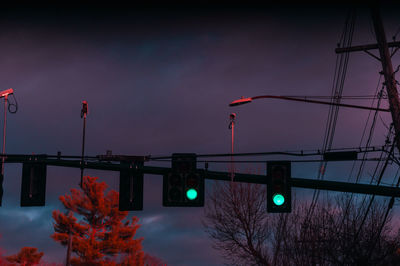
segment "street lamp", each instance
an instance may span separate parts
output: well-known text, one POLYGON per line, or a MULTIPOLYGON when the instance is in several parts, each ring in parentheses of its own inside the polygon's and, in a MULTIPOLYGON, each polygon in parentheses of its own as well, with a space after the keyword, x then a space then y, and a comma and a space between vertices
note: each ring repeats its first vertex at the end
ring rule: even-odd
POLYGON ((4 96, 4 112, 3 131, 3 138, 2 155, 1 166, 0 185, 0 206, 2 205, 2 201, 3 191, 2 185, 4 177, 4 170, 5 152, 6 132, 6 119, 7 109, 8 95, 13 94, 13 89, 11 88, 0 92, 0 98, 3 98, 4 96))
POLYGON ((252 102, 252 98, 244 98, 243 95, 240 99, 236 100, 235 100, 228 105, 232 107, 233 106, 235 106, 240 105, 252 102))

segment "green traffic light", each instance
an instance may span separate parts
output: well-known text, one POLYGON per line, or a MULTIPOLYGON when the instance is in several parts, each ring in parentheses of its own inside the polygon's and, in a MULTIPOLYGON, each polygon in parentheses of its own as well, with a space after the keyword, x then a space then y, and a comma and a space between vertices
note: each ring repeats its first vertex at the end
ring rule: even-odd
POLYGON ((189 200, 193 200, 196 199, 198 194, 196 190, 194 189, 190 189, 186 191, 186 196, 189 200))
POLYGON ((284 204, 285 200, 284 196, 281 194, 274 194, 273 197, 273 203, 278 206, 282 206, 280 205, 284 204))

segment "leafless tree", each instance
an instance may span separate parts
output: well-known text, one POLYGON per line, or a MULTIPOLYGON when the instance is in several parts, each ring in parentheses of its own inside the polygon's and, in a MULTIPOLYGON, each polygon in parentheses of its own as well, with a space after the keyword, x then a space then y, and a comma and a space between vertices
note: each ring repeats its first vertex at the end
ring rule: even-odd
POLYGON ((337 198, 334 203, 328 202, 317 204, 312 215, 308 215, 309 206, 305 204, 294 204, 292 214, 267 214, 266 209, 266 189, 265 185, 216 182, 206 204, 204 224, 207 232, 214 241, 214 245, 231 265, 400 265, 398 249, 400 245, 400 238, 390 225, 390 219, 384 219, 386 208, 382 202, 376 202, 367 209, 361 201, 354 201, 343 195, 337 198))
POLYGON ((271 260, 271 247, 269 244, 273 236, 272 231, 272 222, 265 211, 265 207, 266 195, 265 186, 245 184, 226 184, 216 181, 214 189, 209 198, 206 208, 206 219, 204 223, 206 230, 214 241, 214 248, 222 251, 222 255, 234 265, 269 265, 271 260))

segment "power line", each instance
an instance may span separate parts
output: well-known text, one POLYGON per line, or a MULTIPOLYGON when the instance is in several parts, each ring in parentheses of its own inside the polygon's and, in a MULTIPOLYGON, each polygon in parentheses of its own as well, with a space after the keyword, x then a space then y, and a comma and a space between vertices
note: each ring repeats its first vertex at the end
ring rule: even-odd
MULTIPOLYGON (((367 148, 370 144, 376 124, 377 112, 375 112, 374 115, 370 128, 367 140, 366 141, 366 146, 367 148)), ((352 193, 347 201, 341 223, 340 222, 339 228, 343 228, 341 227, 344 226, 344 223, 352 202, 354 194, 352 193)), ((357 184, 361 176, 365 166, 365 154, 364 154, 359 168, 356 177, 356 182, 357 184)), ((364 138, 370 117, 371 112, 370 111, 363 131, 363 133, 360 141, 360 145, 361 145, 364 138)), ((378 170, 381 160, 379 160, 378 163, 375 168, 372 178, 372 180, 378 170)), ((382 176, 390 157, 390 152, 386 159, 386 163, 384 168, 382 169, 381 174, 382 176)), ((355 162, 354 161, 349 177, 348 181, 349 180, 352 174, 352 172, 355 166, 355 162)), ((378 90, 381 78, 381 75, 380 77, 376 88, 376 92, 378 90)), ((380 159, 382 159, 383 154, 387 151, 383 148, 384 152, 383 150, 381 153, 380 159)), ((390 139, 391 131, 390 129, 388 134, 387 139, 390 139)), ((380 99, 379 98, 377 105, 378 107, 380 103, 380 99)), ((389 144, 389 141, 386 141, 386 145, 389 144)), ((362 204, 363 206, 364 204, 365 197, 362 204)), ((372 205, 372 201, 371 200, 370 205, 372 205)), ((393 150, 390 151, 393 152, 393 150)), ((367 216, 367 211, 366 214, 367 216)), ((361 231, 361 226, 360 229, 361 231)))
MULTIPOLYGON (((348 52, 336 56, 335 70, 331 94, 332 100, 330 102, 340 104, 341 99, 340 97, 343 92, 344 83, 346 75, 349 58, 349 54, 348 52)), ((325 133, 322 150, 324 151, 331 148, 333 141, 339 109, 339 105, 331 105, 329 110, 328 117, 325 128, 325 133)), ((340 40, 341 46, 351 46, 353 33, 354 33, 355 19, 356 19, 355 8, 351 8, 348 13, 342 33, 340 40)), ((314 190, 313 197, 306 218, 307 221, 314 211, 315 206, 319 196, 319 190, 314 190)), ((322 172, 321 169, 326 169, 327 162, 321 162, 319 168, 317 179, 323 179, 325 171, 322 172)))
MULTIPOLYGON (((361 232, 362 228, 369 213, 371 207, 375 198, 375 195, 372 195, 372 196, 369 203, 367 208, 364 214, 364 216, 358 229, 354 237, 354 241, 356 241, 360 232, 361 232)), ((377 181, 376 185, 379 185, 381 181, 387 166, 389 162, 390 156, 387 156, 387 157, 383 166, 381 170, 381 172, 377 181)), ((394 141, 393 144, 392 143, 391 148, 389 154, 393 153, 395 146, 396 146, 394 141)), ((371 182, 369 183, 372 183, 372 179, 371 182)))

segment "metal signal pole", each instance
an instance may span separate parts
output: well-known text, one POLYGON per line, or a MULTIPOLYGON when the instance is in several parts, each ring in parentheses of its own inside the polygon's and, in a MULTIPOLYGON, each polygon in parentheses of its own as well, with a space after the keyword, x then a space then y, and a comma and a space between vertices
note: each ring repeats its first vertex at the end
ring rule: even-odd
POLYGON ((3 135, 2 158, 1 165, 0 184, 0 207, 2 204, 3 188, 2 183, 3 185, 4 175, 4 170, 5 154, 6 134, 6 121, 7 115, 6 117, 7 111, 7 109, 8 95, 13 93, 13 89, 10 88, 10 89, 0 92, 0 98, 3 97, 4 97, 4 114, 3 131, 3 135))
POLYGON ((82 103, 81 118, 83 118, 83 131, 82 148, 81 167, 81 174, 80 185, 81 189, 83 185, 83 180, 84 162, 84 158, 85 140, 85 134, 86 122, 86 118, 88 111, 88 106, 87 101, 83 101, 82 103))
POLYGON ((235 113, 231 113, 230 116, 230 121, 229 128, 231 131, 231 182, 233 182, 235 173, 234 160, 233 156, 234 154, 234 130, 236 114, 235 113))
MULTIPOLYGON (((3 138, 2 155, 6 154, 5 153, 5 149, 6 133, 6 127, 7 101, 7 94, 4 98, 4 114, 3 133, 3 138)), ((2 156, 1 170, 0 179, 1 184, 0 193, 0 206, 2 205, 2 201, 3 191, 2 185, 4 178, 4 164, 5 158, 6 157, 2 156)))
MULTIPOLYGON (((72 231, 71 227, 72 228, 71 224, 69 224, 68 235, 67 253, 66 260, 66 266, 70 266, 70 260, 72 248, 72 231)), ((68 215, 72 214, 71 213, 71 211, 70 211, 68 215)))

